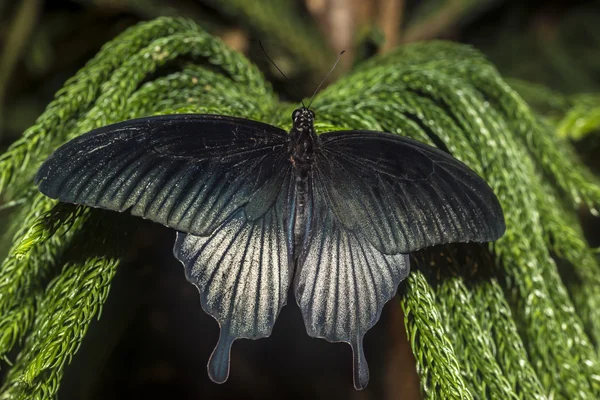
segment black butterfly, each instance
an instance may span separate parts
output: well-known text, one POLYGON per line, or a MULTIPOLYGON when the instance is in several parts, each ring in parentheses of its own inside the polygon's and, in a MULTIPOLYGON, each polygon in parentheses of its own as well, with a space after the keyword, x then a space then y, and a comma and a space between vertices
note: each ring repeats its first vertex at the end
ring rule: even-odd
POLYGON ((41 167, 35 178, 41 192, 61 201, 131 213, 178 230, 173 254, 183 263, 187 279, 199 288, 203 309, 217 320, 222 332, 208 364, 209 375, 214 382, 224 382, 228 376, 231 344, 238 338, 256 339, 269 336, 292 283, 309 336, 350 343, 353 352, 355 388, 365 388, 369 375, 362 344, 364 334, 377 322, 383 307, 409 272, 408 254, 425 247, 452 242, 485 242, 499 239, 505 228, 501 206, 488 184, 465 165, 439 149, 393 134, 368 131, 339 131, 315 135, 313 110, 303 107, 292 112, 293 126, 289 134, 276 127, 251 120, 215 115, 171 115, 136 119, 96 129, 61 146, 41 167))

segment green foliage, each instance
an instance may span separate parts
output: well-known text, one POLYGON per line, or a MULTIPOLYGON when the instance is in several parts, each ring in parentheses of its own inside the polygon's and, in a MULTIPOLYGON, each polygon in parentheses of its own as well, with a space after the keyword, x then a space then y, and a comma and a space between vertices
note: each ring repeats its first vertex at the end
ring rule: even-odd
MULTIPOLYGON (((507 234, 491 246, 493 261, 478 261, 493 273, 477 280, 461 272, 440 278, 426 273, 432 262, 415 262, 401 299, 408 335, 416 360, 424 396, 431 399, 512 398, 596 399, 600 396, 600 363, 595 346, 600 335, 600 286, 597 263, 584 239, 573 212, 581 205, 596 206, 600 203, 600 189, 583 166, 576 162, 568 145, 535 117, 529 107, 476 50, 452 43, 436 42, 410 45, 360 64, 353 73, 325 89, 314 101, 319 131, 346 128, 384 130, 445 147, 485 178, 499 196, 507 222, 507 234), (576 283, 563 284, 553 254, 562 262, 570 263, 576 283)), ((0 157, 0 192, 5 203, 24 197, 25 201, 11 217, 14 236, 12 249, 0 267, 0 356, 5 357, 18 343, 24 343, 0 391, 0 399, 46 399, 55 397, 64 368, 78 348, 91 320, 98 315, 108 293, 110 281, 122 259, 123 241, 110 240, 100 248, 88 249, 81 245, 92 232, 98 237, 111 237, 108 219, 86 209, 61 205, 31 192, 34 171, 56 146, 91 129, 117 121, 145 115, 188 112, 217 113, 250 118, 289 127, 292 104, 280 103, 261 73, 244 58, 187 20, 163 18, 133 27, 114 40, 69 81, 32 127, 0 157)), ((453 252, 461 246, 451 246, 433 264, 442 271, 475 266, 481 255, 468 249, 466 258, 453 252)))
POLYGON ((600 94, 587 94, 565 95, 556 91, 551 90, 543 86, 516 79, 510 79, 509 83, 528 103, 538 114, 545 118, 548 122, 556 127, 556 132, 560 137, 578 140, 593 132, 598 132, 600 129, 600 94))

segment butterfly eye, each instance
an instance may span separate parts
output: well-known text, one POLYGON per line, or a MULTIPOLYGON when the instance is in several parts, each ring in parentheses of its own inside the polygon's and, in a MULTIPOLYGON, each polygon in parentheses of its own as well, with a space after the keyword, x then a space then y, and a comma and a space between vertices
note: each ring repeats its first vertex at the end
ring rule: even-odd
POLYGON ((295 120, 300 116, 301 112, 299 109, 297 109, 293 111, 292 116, 292 120, 295 120))
POLYGON ((312 118, 314 121, 315 117, 315 113, 311 110, 309 110, 311 116, 311 120, 312 118))

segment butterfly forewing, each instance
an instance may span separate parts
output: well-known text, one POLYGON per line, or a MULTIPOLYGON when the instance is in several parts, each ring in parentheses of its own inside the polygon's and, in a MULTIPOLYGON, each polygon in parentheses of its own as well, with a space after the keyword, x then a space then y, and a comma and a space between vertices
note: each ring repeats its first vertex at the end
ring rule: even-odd
POLYGON ((362 240, 367 240, 384 254, 410 253, 422 248, 444 243, 473 241, 482 242, 495 240, 503 234, 505 227, 500 204, 487 183, 461 162, 439 150, 400 136, 381 132, 340 131, 322 135, 322 145, 316 155, 314 167, 314 177, 322 186, 329 203, 339 222, 347 229, 361 234, 362 240))
POLYGON ((287 159, 287 133, 276 127, 244 119, 210 115, 172 115, 132 120, 91 131, 69 142, 60 148, 42 165, 36 177, 39 188, 44 194, 62 201, 119 211, 131 210, 131 213, 194 235, 208 235, 239 207, 246 207, 251 218, 259 218, 274 202, 278 192, 272 188, 281 186, 283 177, 277 173, 281 160, 287 159))

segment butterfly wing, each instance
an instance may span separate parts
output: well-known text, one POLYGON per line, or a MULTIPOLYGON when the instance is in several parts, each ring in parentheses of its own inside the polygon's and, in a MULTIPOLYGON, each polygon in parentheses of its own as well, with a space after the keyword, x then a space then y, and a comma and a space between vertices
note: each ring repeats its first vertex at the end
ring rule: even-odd
POLYGON ((354 384, 357 389, 366 386, 369 374, 362 348, 362 337, 377 321, 386 302, 395 294, 398 285, 409 273, 408 253, 436 244, 471 241, 482 242, 498 239, 505 230, 501 207, 489 186, 469 168, 446 153, 412 140, 386 133, 352 131, 322 134, 320 148, 315 157, 312 179, 311 228, 303 244, 294 282, 295 293, 309 335, 333 341, 347 342, 352 346, 354 358, 354 384))
POLYGON ((495 195, 486 182, 464 164, 442 151, 413 140, 389 133, 361 131, 342 131, 322 135, 322 145, 315 164, 315 177, 322 185, 328 202, 339 221, 346 229, 359 233, 384 254, 408 253, 434 245, 457 242, 486 242, 495 240, 502 236, 505 229, 502 209, 495 195))
POLYGON ((251 221, 243 210, 239 210, 226 220, 209 236, 204 237, 178 232, 173 254, 184 264, 187 279, 198 287, 203 309, 217 320, 221 330, 219 340, 210 358, 208 365, 209 377, 219 383, 226 381, 229 371, 230 350, 233 341, 239 338, 256 339, 269 336, 280 310, 286 303, 289 284, 293 273, 291 257, 292 234, 287 235, 291 213, 290 206, 293 189, 290 171, 283 169, 280 173, 285 176, 283 187, 279 192, 275 201, 261 217, 251 221))
POLYGON ((408 254, 383 254, 368 241, 364 240, 359 233, 347 229, 337 218, 326 196, 325 187, 317 180, 313 180, 310 187, 313 201, 311 208, 311 225, 299 257, 294 280, 294 289, 297 302, 302 312, 307 332, 312 337, 323 338, 332 342, 346 342, 351 345, 353 354, 354 384, 357 389, 362 389, 368 384, 369 372, 362 345, 363 336, 379 319, 383 306, 396 292, 398 285, 409 273, 408 254))
POLYGON ((202 308, 218 321, 221 329, 220 339, 209 362, 209 375, 215 382, 223 382, 228 378, 230 346, 236 338, 261 338, 269 335, 279 312, 285 304, 291 276, 291 240, 286 235, 290 218, 289 197, 293 191, 292 167, 287 155, 287 132, 269 125, 238 118, 208 115, 171 115, 132 120, 98 129, 83 135, 62 146, 42 165, 35 179, 44 194, 63 201, 131 213, 179 230, 173 252, 184 266, 187 279, 200 290, 202 308))
POLYGON ((269 125, 244 119, 214 115, 183 114, 135 119, 94 130, 68 142, 57 150, 43 163, 36 176, 36 182, 41 192, 60 201, 119 211, 130 210, 133 215, 140 216, 184 232, 202 236, 210 233, 240 207, 244 207, 250 219, 260 217, 273 203, 278 193, 274 188, 281 187, 284 176, 278 173, 287 155, 287 135, 285 131, 269 125))

